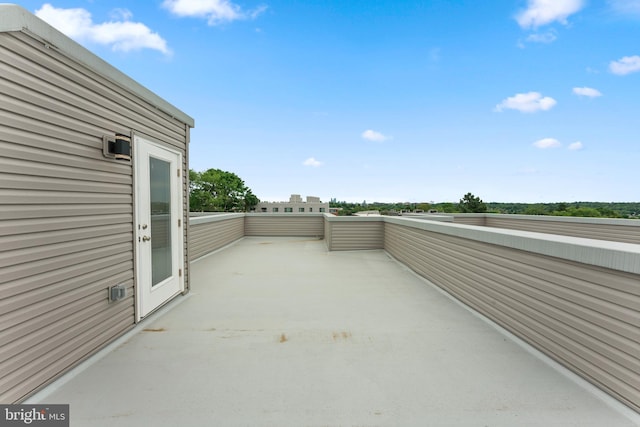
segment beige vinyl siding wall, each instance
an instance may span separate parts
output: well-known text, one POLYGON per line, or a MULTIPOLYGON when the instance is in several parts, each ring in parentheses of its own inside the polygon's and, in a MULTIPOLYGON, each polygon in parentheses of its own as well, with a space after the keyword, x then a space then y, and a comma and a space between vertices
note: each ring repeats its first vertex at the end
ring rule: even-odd
POLYGON ((336 217, 329 215, 325 215, 325 228, 326 232, 325 236, 327 247, 330 251, 347 250, 361 250, 380 249, 384 248, 384 217, 336 217))
MULTIPOLYGON (((133 177, 132 164, 104 159, 102 152, 102 135, 132 132, 176 148, 183 153, 183 170, 187 169, 186 144, 190 127, 161 111, 112 80, 85 66, 33 36, 23 32, 0 33, 0 381, 0 402, 14 402, 20 400, 82 360, 131 327, 135 322, 134 304, 133 177), (109 303, 107 289, 120 282, 127 286, 128 297, 121 302, 109 303)), ((187 186, 184 178, 184 207, 187 202, 187 186)))
POLYGON ((257 213, 259 214, 246 214, 245 219, 245 236, 299 236, 303 237, 307 236, 320 238, 324 238, 324 219, 323 214, 297 214, 293 213, 281 214, 257 213))
MULTIPOLYGON (((464 238, 465 230, 459 229, 452 235, 445 232, 434 232, 432 227, 419 227, 395 221, 385 223, 385 249, 394 257, 424 277, 567 367, 638 410, 640 406, 640 274, 613 269, 464 238)), ((625 269, 638 271, 637 259, 640 252, 631 245, 618 244, 620 253, 615 256, 627 259, 625 269), (623 255, 628 250, 628 258, 623 255)), ((591 241, 573 240, 575 255, 591 250, 591 241)), ((541 242, 535 241, 530 246, 537 247, 541 242)), ((552 240, 548 245, 556 245, 552 240)))
MULTIPOLYGON (((488 214, 442 214, 452 216, 456 224, 474 225, 536 232, 611 241, 640 244, 640 220, 603 218, 593 218, 550 216, 522 215, 488 214)), ((429 219, 426 215, 422 219, 429 219)))
POLYGON ((324 236, 325 244, 328 250, 331 250, 332 243, 333 239, 332 240, 333 232, 333 225, 334 223, 329 220, 331 215, 332 216, 334 215, 330 214, 325 214, 324 217, 324 230, 325 234, 324 236))
POLYGON ((640 244, 640 221, 636 220, 612 219, 598 219, 555 217, 487 215, 484 226, 530 231, 612 241, 640 244))
POLYGON ((219 215, 190 218, 190 232, 189 250, 190 262, 206 254, 221 248, 243 237, 244 237, 244 214, 223 214, 219 215))
POLYGON ((480 226, 486 225, 485 214, 452 214, 455 223, 460 224, 480 226))

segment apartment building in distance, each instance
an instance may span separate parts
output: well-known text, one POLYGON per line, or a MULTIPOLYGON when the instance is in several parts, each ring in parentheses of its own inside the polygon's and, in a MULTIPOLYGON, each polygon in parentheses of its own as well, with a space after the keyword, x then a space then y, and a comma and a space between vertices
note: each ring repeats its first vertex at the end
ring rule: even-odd
POLYGON ((319 197, 311 196, 307 196, 305 202, 299 194, 292 194, 288 202, 260 202, 255 208, 256 213, 327 213, 329 212, 329 203, 323 203, 319 197))

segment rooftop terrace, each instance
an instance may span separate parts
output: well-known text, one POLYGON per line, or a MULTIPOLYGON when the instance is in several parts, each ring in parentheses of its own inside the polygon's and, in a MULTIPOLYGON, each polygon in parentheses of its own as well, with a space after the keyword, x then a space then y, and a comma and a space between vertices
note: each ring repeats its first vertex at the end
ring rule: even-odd
POLYGON ((329 252, 323 240, 307 237, 253 237, 249 236, 191 263, 191 293, 177 299, 105 350, 28 401, 71 404, 72 425, 91 426, 175 425, 276 426, 422 426, 426 425, 473 426, 555 425, 562 426, 640 426, 640 416, 445 293, 381 250, 329 252))

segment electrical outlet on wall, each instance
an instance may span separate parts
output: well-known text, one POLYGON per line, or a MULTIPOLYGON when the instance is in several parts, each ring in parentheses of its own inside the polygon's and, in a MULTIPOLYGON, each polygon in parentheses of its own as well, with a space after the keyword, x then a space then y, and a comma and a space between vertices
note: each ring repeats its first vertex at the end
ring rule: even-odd
POLYGON ((124 299, 126 296, 126 286, 123 284, 119 284, 109 288, 109 301, 112 302, 118 301, 124 299))

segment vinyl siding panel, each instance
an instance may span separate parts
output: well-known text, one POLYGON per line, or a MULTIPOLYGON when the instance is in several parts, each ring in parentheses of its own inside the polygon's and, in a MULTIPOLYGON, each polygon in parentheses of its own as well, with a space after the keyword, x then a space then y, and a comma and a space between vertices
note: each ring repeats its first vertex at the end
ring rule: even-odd
MULTIPOLYGON (((17 403, 123 333, 135 324, 134 225, 133 163, 113 161, 104 157, 102 151, 102 135, 119 133, 139 135, 180 151, 182 155, 183 207, 188 203, 186 146, 191 127, 157 107, 98 70, 91 69, 30 34, 19 32, 4 32, 0 37, 0 401, 17 403), (127 299, 114 303, 108 302, 108 288, 122 282, 128 289, 127 299)), ((188 226, 184 226, 186 260, 188 256, 186 240, 188 226)), ((183 225, 189 220, 184 209, 183 225)))
POLYGON ((444 214, 454 218, 454 223, 459 224, 482 226, 536 232, 602 240, 636 244, 640 244, 640 221, 626 219, 570 217, 556 216, 518 215, 494 214, 457 214, 444 214))
POLYGON ((322 214, 301 214, 289 213, 287 214, 247 214, 245 218, 245 236, 295 236, 324 237, 324 218, 322 214))
MULTIPOLYGON (((86 134, 93 134, 96 128, 110 131, 113 123, 120 123, 126 131, 132 127, 128 123, 134 123, 150 137, 184 149, 180 140, 184 132, 183 123, 169 116, 113 81, 69 58, 54 48, 46 48, 42 42, 23 32, 4 33, 0 52, 1 64, 4 68, 3 77, 17 88, 13 90, 7 89, 7 95, 21 93, 18 99, 23 99, 25 89, 29 90, 27 98, 35 101, 32 103, 17 103, 21 110, 43 113, 41 126, 67 124, 66 129, 79 129, 86 134), (55 115, 59 110, 61 117, 55 115)), ((56 132, 66 132, 63 128, 56 132)), ((28 118, 33 114, 25 114, 28 118)))
POLYGON ((189 248, 190 252, 190 262, 206 254, 221 248, 243 237, 244 237, 244 215, 239 214, 224 218, 215 217, 191 219, 189 248), (204 220, 211 220, 208 222, 201 222, 204 220))
POLYGON ((118 313, 116 317, 110 317, 111 328, 105 328, 103 324, 86 330, 53 351, 46 353, 33 362, 25 364, 17 370, 0 379, 0 390, 10 390, 0 394, 0 400, 9 401, 16 395, 24 396, 32 393, 34 389, 42 385, 43 381, 49 380, 47 372, 64 372, 71 368, 88 355, 93 353, 103 347, 105 343, 109 342, 121 335, 130 325, 130 313, 123 308, 122 312, 118 313))
POLYGON ((374 220, 363 220, 357 217, 355 220, 338 218, 332 218, 328 220, 330 227, 328 248, 333 251, 344 250, 361 250, 380 249, 384 248, 384 223, 382 218, 374 220))
MULTIPOLYGON (((0 317, 0 322, 6 325, 14 323, 15 327, 0 331, 0 338, 6 343, 23 337, 31 333, 35 333, 56 321, 56 315, 65 318, 74 314, 77 308, 74 304, 79 300, 89 297, 100 300, 105 297, 100 292, 105 290, 107 282, 115 280, 121 283, 127 283, 131 280, 126 271, 120 271, 118 267, 108 266, 91 272, 57 282, 41 288, 35 297, 25 292, 3 301, 3 305, 0 309, 3 314, 0 317), (25 306, 29 306, 29 311, 19 309, 25 306), (78 286, 84 283, 90 283, 90 285, 78 286), (40 314, 33 318, 34 313, 40 314)), ((11 353, 12 349, 4 349, 1 360, 11 353)), ((132 263, 122 265, 126 268, 132 268, 132 263)))
POLYGON ((640 281, 639 275, 500 246, 387 222, 385 234, 385 249, 394 257, 451 294, 567 367, 635 408, 640 408, 640 281))
POLYGON ((89 216, 104 215, 105 218, 111 218, 113 215, 126 213, 130 212, 126 204, 94 204, 96 205, 86 204, 46 205, 33 203, 29 205, 29 210, 25 211, 24 206, 21 204, 3 206, 0 210, 0 221, 23 218, 23 219, 36 218, 40 218, 45 214, 51 219, 76 215, 79 216, 89 216))
POLYGON ((478 226, 482 226, 486 225, 486 220, 484 214, 453 214, 454 219, 454 223, 461 224, 478 226))
POLYGON ((324 235, 325 244, 328 250, 331 250, 332 244, 333 228, 333 224, 334 224, 331 220, 332 214, 330 217, 330 214, 325 214, 324 217, 324 225, 325 237, 324 235))
POLYGON ((555 234, 602 240, 615 241, 636 244, 640 244, 640 222, 636 221, 626 220, 610 221, 613 222, 618 222, 618 224, 592 222, 594 223, 563 221, 555 220, 551 218, 537 219, 536 217, 527 219, 523 218, 513 218, 502 216, 487 216, 485 225, 491 227, 555 234))

